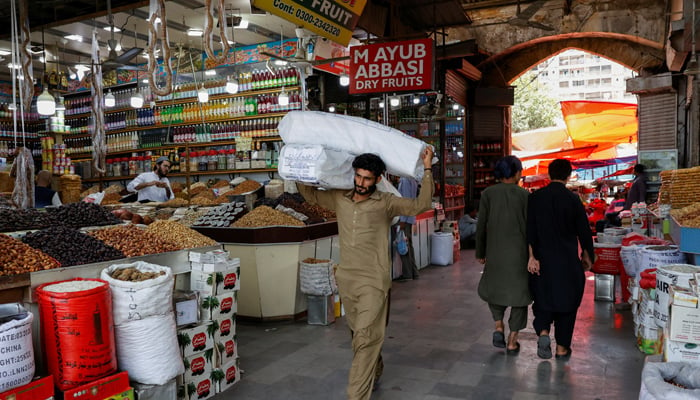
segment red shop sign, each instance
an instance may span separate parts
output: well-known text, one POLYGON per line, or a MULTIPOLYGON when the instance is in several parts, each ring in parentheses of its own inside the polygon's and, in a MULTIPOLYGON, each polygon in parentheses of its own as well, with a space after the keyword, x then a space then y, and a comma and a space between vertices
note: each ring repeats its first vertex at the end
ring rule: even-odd
POLYGON ((429 90, 433 88, 433 61, 434 43, 431 38, 350 47, 350 81, 349 94, 355 94, 400 91, 406 91, 429 90))

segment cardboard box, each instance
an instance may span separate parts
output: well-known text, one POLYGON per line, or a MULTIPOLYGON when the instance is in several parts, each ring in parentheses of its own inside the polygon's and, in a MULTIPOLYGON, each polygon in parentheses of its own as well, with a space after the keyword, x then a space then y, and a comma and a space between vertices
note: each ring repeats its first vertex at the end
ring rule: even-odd
POLYGON ((699 303, 697 295, 690 289, 676 286, 672 285, 669 291, 669 295, 671 300, 671 304, 673 304, 686 307, 697 308, 699 303))
MULTIPOLYGON (((121 399, 124 397, 117 397, 126 392, 129 396, 130 387, 127 372, 120 372, 97 380, 90 383, 79 386, 64 392, 64 399, 91 400, 121 399)), ((133 390, 131 392, 131 400, 133 400, 133 390)))
POLYGON ((192 270, 195 270, 208 273, 217 272, 222 272, 240 267, 240 259, 236 258, 228 259, 229 258, 223 260, 219 259, 215 261, 209 262, 191 262, 190 265, 192 270))
POLYGON ((670 316, 669 333, 668 338, 676 341, 700 344, 700 309, 692 307, 686 307, 672 303, 670 316))
POLYGON ((219 342, 233 337, 236 333, 236 318, 235 314, 221 314, 220 319, 214 320, 215 322, 214 324, 219 328, 214 331, 214 341, 219 342))
POLYGON ((187 357, 197 353, 203 352, 214 347, 214 327, 211 322, 206 322, 193 327, 179 329, 177 333, 178 340, 183 356, 187 357))
POLYGON ((240 290, 240 267, 237 266, 223 272, 223 279, 217 282, 216 294, 223 294, 228 292, 240 290))
POLYGON ((220 367, 233 361, 238 358, 238 344, 236 335, 234 334, 232 337, 222 340, 216 343, 217 355, 217 363, 216 367, 220 367))
POLYGON ((174 311, 175 309, 176 323, 177 327, 199 323, 199 293, 194 291, 175 290, 173 294, 173 300, 175 304, 174 311))
POLYGON ((224 262, 229 259, 229 252, 222 250, 215 250, 202 253, 193 251, 189 253, 189 261, 192 262, 207 263, 224 262))
POLYGON ((54 398, 54 383, 52 375, 46 377, 34 380, 28 384, 0 393, 0 400, 49 400, 54 398))
POLYGON ((216 391, 211 377, 213 368, 214 356, 214 348, 182 358, 185 365, 185 372, 181 377, 182 382, 187 398, 192 399, 203 400, 214 396, 216 391))
POLYGON ((210 319, 220 321, 227 317, 237 314, 237 292, 229 292, 219 295, 215 296, 215 300, 211 307, 209 308, 211 313, 210 319))
POLYGON ((664 341, 663 362, 679 362, 700 363, 700 345, 693 343, 689 343, 667 339, 664 341))
POLYGON ((171 379, 171 380, 162 385, 149 385, 133 382, 131 382, 138 400, 173 400, 177 398, 177 386, 176 379, 171 379))
POLYGON ((240 380, 240 370, 239 366, 238 359, 236 359, 224 365, 220 370, 223 372, 223 377, 217 384, 216 392, 220 393, 230 388, 240 380))
POLYGON ((207 273, 193 269, 190 274, 190 289, 199 293, 199 296, 203 298, 217 295, 216 294, 217 282, 219 280, 223 281, 223 273, 219 272, 207 273))

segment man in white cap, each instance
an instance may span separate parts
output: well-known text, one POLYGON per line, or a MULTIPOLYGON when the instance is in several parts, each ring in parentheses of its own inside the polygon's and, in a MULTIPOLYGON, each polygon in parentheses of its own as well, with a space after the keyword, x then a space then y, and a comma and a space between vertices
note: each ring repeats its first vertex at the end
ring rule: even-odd
POLYGON ((157 202, 164 202, 175 197, 170 185, 168 178, 166 177, 171 165, 169 160, 166 156, 162 156, 157 159, 153 172, 146 172, 139 175, 127 185, 128 192, 138 192, 138 202, 145 202, 152 201, 157 202))

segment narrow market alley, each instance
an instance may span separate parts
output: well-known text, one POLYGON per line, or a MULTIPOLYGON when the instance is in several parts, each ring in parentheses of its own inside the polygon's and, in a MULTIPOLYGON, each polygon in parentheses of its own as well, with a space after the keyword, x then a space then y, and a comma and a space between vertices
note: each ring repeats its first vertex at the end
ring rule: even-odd
MULTIPOLYGON (((532 400, 576 399, 625 400, 638 399, 644 356, 636 347, 631 311, 616 312, 613 303, 594 301, 594 281, 590 275, 578 317, 570 361, 540 360, 536 354, 536 337, 530 319, 527 329, 520 333, 521 352, 515 357, 491 345, 493 326, 487 306, 478 296, 476 291, 481 269, 474 259, 474 250, 462 250, 459 262, 447 267, 432 266, 422 270, 419 280, 393 284, 390 321, 383 351, 385 367, 379 388, 371 399, 429 399, 532 400)), ((275 323, 239 322, 237 327, 242 378, 233 388, 214 399, 277 400, 344 399, 351 354, 349 333, 343 318, 328 326, 307 325, 306 321, 275 323)))

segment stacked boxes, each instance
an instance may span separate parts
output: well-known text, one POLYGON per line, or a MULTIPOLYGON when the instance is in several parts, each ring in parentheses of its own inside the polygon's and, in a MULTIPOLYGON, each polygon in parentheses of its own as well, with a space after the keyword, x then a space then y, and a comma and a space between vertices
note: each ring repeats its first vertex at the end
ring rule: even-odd
POLYGON ((200 300, 199 307, 199 324, 179 330, 178 337, 180 341, 186 372, 178 381, 179 386, 178 395, 180 399, 195 400, 203 400, 211 397, 235 384, 240 378, 236 332, 237 292, 240 288, 239 274, 240 270, 240 262, 238 258, 230 258, 228 252, 220 250, 203 253, 191 252, 189 256, 191 266, 190 283, 190 290, 197 292, 200 300))
POLYGON ((695 283, 700 278, 700 274, 695 274, 695 281, 691 280, 691 289, 681 288, 675 286, 671 286, 670 293, 671 301, 669 321, 664 329, 664 361, 700 363, 700 301, 695 283))
POLYGON ((64 392, 63 399, 96 400, 134 400, 134 391, 129 382, 128 372, 120 372, 77 387, 64 392))

